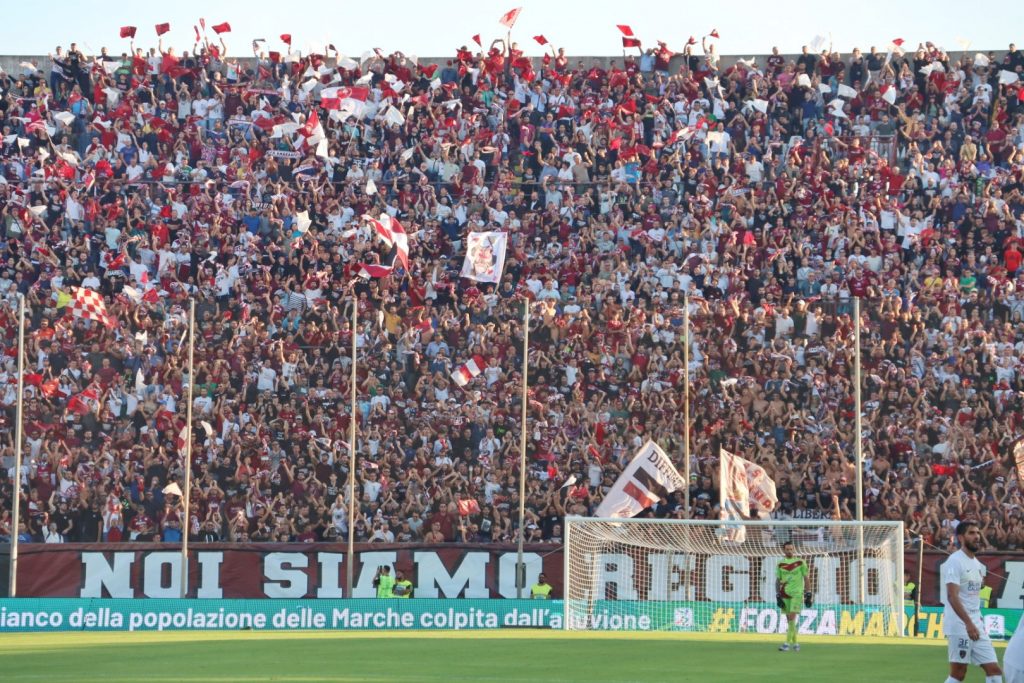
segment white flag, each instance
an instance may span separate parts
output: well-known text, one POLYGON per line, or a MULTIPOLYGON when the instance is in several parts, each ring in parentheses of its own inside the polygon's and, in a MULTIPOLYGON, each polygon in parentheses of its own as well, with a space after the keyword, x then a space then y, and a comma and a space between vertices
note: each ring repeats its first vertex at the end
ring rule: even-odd
POLYGON ((373 179, 371 178, 367 180, 365 190, 366 195, 373 195, 377 193, 377 187, 373 179))
MULTIPOLYGON (((720 519, 725 520, 736 521, 748 519, 752 499, 756 506, 760 517, 767 518, 776 507, 778 502, 775 483, 767 474, 763 467, 721 448, 720 453, 720 519)), ((745 542, 746 529, 742 524, 727 527, 725 540, 737 543, 745 542)))
POLYGON ((467 251, 461 273, 462 277, 481 282, 499 283, 502 276, 507 247, 507 232, 478 232, 469 234, 467 238, 467 251))
POLYGON ((663 498, 667 500, 671 493, 687 485, 664 451, 652 441, 648 441, 634 456, 629 465, 624 469, 595 512, 595 517, 631 518, 653 505, 663 498))
POLYGON ((183 493, 180 487, 175 481, 169 484, 162 490, 165 495, 175 495, 179 497, 183 497, 183 493))

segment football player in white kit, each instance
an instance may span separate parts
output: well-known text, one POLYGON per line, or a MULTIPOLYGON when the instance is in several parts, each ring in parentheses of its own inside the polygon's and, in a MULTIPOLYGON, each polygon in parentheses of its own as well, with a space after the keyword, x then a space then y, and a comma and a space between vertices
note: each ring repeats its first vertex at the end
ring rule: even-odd
POLYGON ((942 601, 944 606, 943 629, 948 641, 948 657, 950 665, 950 674, 945 683, 961 683, 965 678, 969 664, 979 665, 985 673, 985 683, 1004 683, 994 649, 983 622, 980 603, 980 591, 988 569, 975 557, 980 545, 980 532, 976 522, 964 521, 957 526, 956 534, 961 549, 952 554, 941 567, 942 601))
POLYGON ((1003 666, 1004 677, 1006 683, 1024 683, 1024 623, 1022 623, 1014 633, 1004 653, 1003 666))

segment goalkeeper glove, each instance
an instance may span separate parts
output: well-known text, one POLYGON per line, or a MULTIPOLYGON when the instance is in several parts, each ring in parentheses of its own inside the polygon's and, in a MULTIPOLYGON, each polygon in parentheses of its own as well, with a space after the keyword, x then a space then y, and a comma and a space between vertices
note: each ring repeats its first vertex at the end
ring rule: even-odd
POLYGON ((777 604, 780 609, 783 609, 785 605, 785 600, 781 592, 777 592, 777 604))
POLYGON ((813 603, 813 598, 812 593, 808 591, 804 593, 803 600, 806 608, 811 608, 813 603))

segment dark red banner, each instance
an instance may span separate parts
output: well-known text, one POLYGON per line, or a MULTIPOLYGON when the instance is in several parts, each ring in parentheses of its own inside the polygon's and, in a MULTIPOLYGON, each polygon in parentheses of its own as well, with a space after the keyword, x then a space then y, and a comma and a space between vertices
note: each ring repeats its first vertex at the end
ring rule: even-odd
MULTIPOLYGON (((180 546, 165 544, 25 544, 19 547, 18 594, 24 597, 116 597, 120 598, 179 597, 181 572, 180 546)), ((347 598, 345 545, 328 544, 217 544, 193 544, 189 559, 189 596, 203 598, 347 598)), ((417 597, 452 598, 516 598, 516 546, 436 544, 415 546, 375 544, 357 546, 352 597, 374 597, 373 578, 379 566, 390 565, 414 582, 417 597)), ((1024 553, 986 553, 978 557, 989 568, 987 582, 993 589, 993 607, 1024 609, 1024 553)), ((558 598, 563 596, 563 549, 544 544, 525 547, 526 587, 531 586, 544 571, 558 598)), ((745 570, 722 561, 710 565, 698 557, 693 566, 700 566, 697 599, 714 599, 709 588, 735 589, 734 573, 745 570), (709 571, 715 571, 721 576, 703 576, 709 571)), ((924 554, 921 596, 924 605, 940 605, 940 566, 948 554, 930 551, 924 554)), ((647 561, 635 563, 632 586, 617 585, 617 590, 645 598, 652 576, 647 561)), ((918 555, 908 548, 904 567, 916 583, 918 555)), ((618 579, 630 583, 628 572, 618 579)), ((758 600, 753 592, 745 599, 758 600)), ((744 599, 738 594, 729 599, 744 599)))
MULTIPOLYGON (((986 584, 992 587, 993 607, 1012 609, 1024 609, 1024 553, 1007 553, 984 553, 976 556, 988 569, 986 584)), ((940 567, 947 557, 947 553, 934 551, 923 553, 923 563, 921 599, 923 605, 941 605, 940 592, 941 588, 940 567)), ((916 583, 918 574, 918 554, 908 547, 905 551, 905 567, 911 579, 916 583)))
MULTIPOLYGON (((119 598, 176 597, 180 596, 181 554, 178 544, 106 544, 20 545, 18 567, 18 597, 115 597, 119 598)), ((350 598, 346 585, 346 546, 329 544, 195 544, 189 548, 189 596, 201 598, 350 598)), ((375 544, 357 545, 352 597, 374 597, 373 579, 379 567, 389 565, 413 580, 417 597, 456 598, 515 598, 516 546, 437 544, 419 546, 375 544)), ((551 546, 527 546, 524 555, 527 590, 544 571, 557 594, 561 595, 562 553, 551 546)))

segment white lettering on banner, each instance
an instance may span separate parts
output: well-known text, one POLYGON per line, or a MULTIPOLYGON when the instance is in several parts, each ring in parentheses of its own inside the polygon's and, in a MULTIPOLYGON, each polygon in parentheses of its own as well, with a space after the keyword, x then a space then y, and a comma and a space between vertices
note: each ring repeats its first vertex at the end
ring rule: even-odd
POLYGON ((308 577, 304 570, 308 565, 308 557, 302 553, 280 553, 267 553, 264 559, 264 577, 269 580, 263 584, 264 595, 269 598, 302 598, 307 592, 308 577))
MULTIPOLYGON (((596 561, 596 568, 597 580, 593 599, 606 599, 613 596, 616 600, 637 600, 638 596, 634 582, 634 562, 630 556, 623 554, 601 554, 596 561), (614 593, 608 591, 608 585, 615 585, 614 593)), ((591 557, 585 557, 585 561, 589 562, 591 557)))
POLYGON ((134 593, 131 584, 131 570, 135 557, 134 552, 118 553, 111 553, 111 562, 107 561, 105 552, 83 552, 81 557, 84 573, 84 581, 79 597, 88 598, 99 598, 104 597, 104 588, 111 598, 134 598, 134 593))
POLYGON ((741 556, 713 556, 707 559, 705 570, 705 595, 708 600, 716 602, 742 602, 748 600, 750 595, 750 581, 749 570, 750 564, 748 558, 741 556))
POLYGON ((319 567, 319 582, 316 597, 321 599, 328 598, 340 598, 344 597, 341 585, 341 572, 344 562, 344 555, 339 553, 318 553, 317 559, 319 567))
MULTIPOLYGON (((516 556, 514 552, 455 549, 451 552, 431 550, 388 550, 359 552, 356 584, 351 591, 343 589, 344 554, 335 552, 250 552, 228 577, 223 576, 224 551, 202 550, 195 552, 190 576, 198 583, 189 592, 197 598, 221 599, 226 591, 237 596, 239 591, 231 586, 239 574, 260 572, 258 585, 267 592, 243 597, 372 598, 377 594, 372 582, 378 566, 401 564, 411 575, 419 597, 515 598, 516 594, 516 556), (261 565, 247 564, 261 559, 261 565)), ((659 552, 652 550, 641 554, 611 553, 585 556, 584 563, 594 571, 594 599, 741 602, 774 602, 774 573, 778 557, 753 557, 659 552)), ((177 551, 76 552, 81 561, 82 586, 78 597, 89 598, 179 597, 180 555, 177 551)), ((859 600, 860 566, 852 552, 810 558, 816 604, 882 604, 892 588, 882 583, 899 575, 892 564, 878 558, 865 558, 867 596, 859 600)), ((1024 608, 1024 561, 1006 561, 1004 567, 1008 577, 999 596, 999 607, 1024 608)), ((543 570, 544 558, 536 553, 525 553, 526 586, 532 585, 543 570)), ((549 569, 554 582, 558 586, 557 571, 549 569)))
POLYGON ((224 558, 224 553, 219 551, 197 552, 196 556, 200 569, 200 584, 196 591, 196 598, 205 599, 223 599, 223 592, 220 582, 220 568, 224 558))
POLYGON ((416 596, 422 598, 453 597, 476 598, 489 598, 489 593, 486 583, 486 571, 490 558, 490 552, 466 552, 454 573, 449 575, 440 557, 434 552, 415 552, 413 556, 417 569, 416 596))
POLYGON ((759 596, 762 600, 770 601, 774 600, 776 593, 775 587, 776 583, 776 570, 779 560, 784 559, 780 556, 774 556, 762 559, 760 567, 760 576, 759 595, 753 595, 749 596, 748 600, 757 600, 759 596))
POLYGON ((145 555, 143 561, 143 593, 145 597, 154 598, 176 598, 181 597, 181 576, 182 558, 180 552, 153 552, 145 555), (165 575, 165 567, 170 568, 165 575), (165 585, 164 578, 168 579, 165 585))
MULTIPOLYGON (((516 553, 502 553, 499 558, 498 571, 498 591, 500 596, 504 598, 517 598, 516 581, 516 563, 518 558, 516 553)), ((525 567, 525 595, 529 595, 529 587, 536 583, 543 570, 543 560, 537 553, 523 553, 523 563, 525 567)))
POLYGON ((331 623, 331 628, 344 629, 365 629, 369 628, 382 629, 410 629, 415 627, 415 615, 411 612, 399 612, 389 608, 363 612, 355 611, 348 608, 340 610, 336 608, 332 610, 331 623))
POLYGON ((1003 572, 1006 576, 1006 580, 1002 589, 998 596, 997 607, 1013 609, 1024 609, 1024 561, 1007 560, 1003 565, 1003 572))
POLYGON ((695 556, 678 553, 674 554, 648 554, 648 564, 650 568, 651 583, 647 596, 648 600, 690 601, 695 599, 695 587, 692 580, 692 573, 695 567, 695 556))
MULTIPOLYGON (((882 560, 875 558, 864 558, 864 565, 865 578, 863 582, 867 591, 862 600, 860 594, 861 578, 861 565, 859 560, 853 560, 850 564, 850 585, 851 602, 863 604, 881 604, 885 602, 883 595, 884 587, 881 580, 884 575, 882 568, 882 560)), ((889 575, 896 578, 896 573, 890 569, 889 575)))
MULTIPOLYGON (((376 597, 376 588, 372 583, 379 567, 386 565, 392 568, 394 573, 394 566, 397 560, 397 553, 393 551, 381 551, 379 552, 364 552, 359 554, 359 559, 361 563, 361 567, 356 585, 351 592, 353 598, 371 598, 376 597)), ((418 583, 416 583, 417 594, 419 597, 418 583)))
POLYGON ((841 602, 838 590, 839 558, 828 556, 815 558, 813 565, 816 571, 817 583, 815 594, 815 600, 822 604, 835 604, 841 602))
MULTIPOLYGON (((897 623, 896 618, 891 615, 887 616, 881 612, 867 612, 856 610, 816 609, 803 609, 798 618, 798 633, 809 635, 850 635, 889 636, 896 635, 897 623), (840 625, 837 629, 837 621, 840 625)), ((779 610, 772 607, 747 607, 740 610, 737 625, 738 631, 755 632, 763 634, 784 633, 787 627, 787 620, 781 617, 779 610)))

